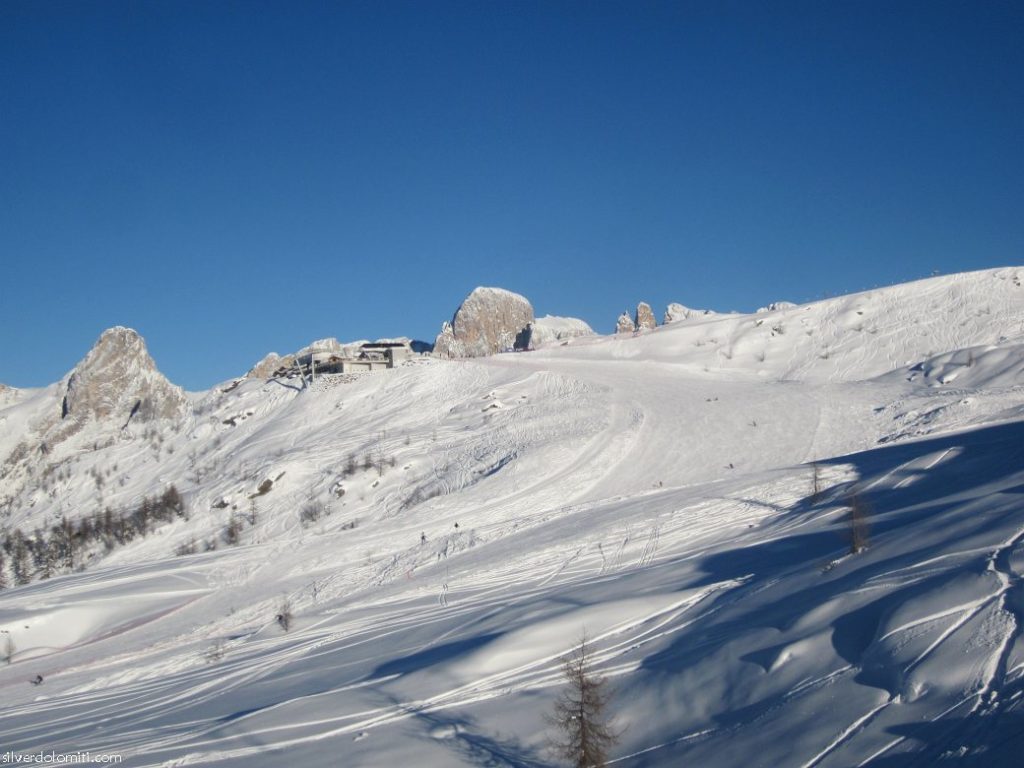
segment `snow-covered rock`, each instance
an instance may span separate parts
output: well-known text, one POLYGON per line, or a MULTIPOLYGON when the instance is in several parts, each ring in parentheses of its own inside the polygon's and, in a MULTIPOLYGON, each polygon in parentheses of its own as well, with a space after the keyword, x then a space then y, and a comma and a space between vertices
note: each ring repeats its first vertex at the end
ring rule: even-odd
POLYGON ((652 309, 648 303, 644 302, 640 302, 637 306, 635 316, 635 325, 637 330, 650 330, 657 327, 657 322, 652 309))
POLYGON ((463 302, 455 313, 451 323, 445 323, 435 342, 434 354, 440 357, 452 358, 479 357, 513 349, 517 340, 534 319, 533 307, 524 296, 499 288, 477 287, 463 302))
POLYGON ((462 348, 460 342, 456 339, 453 326, 451 322, 445 321, 442 326, 442 330, 435 339, 433 351, 437 355, 441 357, 458 357, 462 356, 462 348))
POLYGON ((764 307, 758 308, 756 311, 757 314, 779 311, 787 309, 791 309, 799 306, 795 303, 787 301, 776 301, 778 302, 773 302, 764 307))
MULTIPOLYGON (((298 356, 304 355, 313 352, 339 352, 343 350, 344 345, 335 337, 330 337, 313 341, 294 353, 298 356)), ((363 342, 353 342, 353 344, 358 344, 363 342)))
POLYGON ((637 329, 634 321, 627 312, 623 312, 619 317, 616 324, 616 334, 621 334, 632 333, 637 329))
POLYGON ((182 389, 172 384, 160 373, 148 352, 144 340, 135 330, 119 326, 106 330, 83 360, 78 363, 67 378, 61 416, 79 421, 112 419, 122 426, 132 419, 140 421, 177 418, 184 412, 187 402, 182 389))
POLYGON ((0 383, 0 406, 11 403, 19 399, 20 394, 20 390, 0 383))
POLYGON ((588 324, 580 319, 547 315, 533 321, 529 327, 528 348, 533 348, 578 337, 594 335, 594 332, 588 324))
POLYGON ((673 323, 698 317, 707 316, 711 316, 717 314, 712 310, 705 309, 703 310, 690 308, 678 303, 671 303, 667 306, 663 321, 663 324, 667 325, 673 323))

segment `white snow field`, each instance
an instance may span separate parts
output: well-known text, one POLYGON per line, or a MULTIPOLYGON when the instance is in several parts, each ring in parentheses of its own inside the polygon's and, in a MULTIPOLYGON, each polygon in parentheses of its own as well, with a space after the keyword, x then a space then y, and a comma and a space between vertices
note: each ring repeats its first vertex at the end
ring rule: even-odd
POLYGON ((187 416, 143 429, 91 421, 76 434, 18 463, 50 413, 60 413, 61 386, 5 393, 0 405, 0 499, 6 500, 6 527, 25 530, 109 507, 123 510, 175 483, 191 512, 122 547, 94 552, 84 569, 0 592, 0 626, 16 644, 12 663, 0 668, 0 753, 117 753, 131 766, 553 766, 545 718, 562 686, 560 659, 585 632, 615 693, 611 709, 622 732, 612 765, 732 767, 1017 766, 1024 746, 1024 379, 1024 267, 942 277, 759 314, 695 316, 637 336, 571 338, 531 352, 465 361, 419 360, 389 372, 320 378, 314 384, 248 379, 193 395, 187 416), (868 508, 869 546, 850 555, 847 503, 854 494, 868 508), (217 540, 230 515, 254 512, 237 544, 202 553, 202 541, 217 540), (324 515, 303 527, 298 512, 312 502, 324 505, 324 515), (294 618, 288 633, 274 620, 287 600, 294 618), (200 553, 176 556, 174 550, 194 540, 200 553))

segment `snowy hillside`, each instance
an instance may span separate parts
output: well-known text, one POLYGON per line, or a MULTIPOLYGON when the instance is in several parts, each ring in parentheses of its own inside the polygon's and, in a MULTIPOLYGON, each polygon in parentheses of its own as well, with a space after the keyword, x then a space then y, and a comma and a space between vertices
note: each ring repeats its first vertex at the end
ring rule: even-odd
MULTIPOLYGON (((680 315, 670 325, 632 335, 577 337, 530 352, 452 361, 419 357, 394 370, 299 380, 243 378, 186 396, 165 382, 130 335, 113 368, 138 370, 144 396, 113 375, 88 378, 102 405, 79 417, 65 403, 92 353, 63 381, 39 390, 0 390, 0 512, 8 543, 17 528, 28 543, 79 521, 134 520, 131 534, 96 528, 55 562, 33 561, 24 585, 0 591, 0 627, 13 641, 11 664, 0 668, 0 743, 12 751, 121 753, 127 765, 551 766, 545 719, 562 685, 559 660, 585 631, 616 692, 611 708, 624 732, 612 756, 623 766, 845 766, 1016 765, 1024 706, 1024 597, 1020 577, 1024 562, 1024 288, 1017 268, 939 278, 750 315, 680 315), (854 499, 866 511, 868 547, 850 555, 848 510, 854 499), (179 513, 138 515, 173 485, 184 501, 179 513), (286 606, 293 619, 287 633, 276 619, 286 606)), ((12 584, 12 550, 2 572, 12 584)))

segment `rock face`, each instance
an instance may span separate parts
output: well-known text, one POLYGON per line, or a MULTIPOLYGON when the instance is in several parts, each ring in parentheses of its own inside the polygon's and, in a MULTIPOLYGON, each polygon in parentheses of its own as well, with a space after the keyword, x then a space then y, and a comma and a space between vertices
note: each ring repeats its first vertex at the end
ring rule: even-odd
POLYGON ((245 375, 248 378, 271 378, 280 368, 293 365, 295 361, 295 355, 287 355, 283 357, 274 352, 271 352, 254 365, 245 375))
POLYGON ((627 312, 623 312, 618 318, 616 326, 616 333, 619 334, 631 333, 636 330, 636 326, 633 320, 627 312))
POLYGON ((529 325, 523 343, 517 342, 516 348, 530 349, 547 344, 566 341, 570 339, 595 334, 590 326, 584 321, 580 319, 547 315, 536 319, 529 325))
POLYGON ((513 349, 518 339, 522 340, 525 329, 534 319, 534 312, 531 304, 525 297, 500 288, 477 287, 461 304, 450 323, 445 323, 435 341, 434 352, 436 356, 450 358, 477 357, 513 349))
POLYGON ((182 390, 169 382, 157 369, 140 335, 132 329, 116 327, 105 331, 84 359, 76 366, 68 377, 62 405, 61 419, 72 419, 77 421, 115 419, 126 425, 131 420, 148 421, 163 418, 177 418, 185 411, 187 401, 182 390))
POLYGON ((670 303, 667 307, 664 317, 663 324, 668 324, 698 317, 715 315, 716 313, 711 310, 706 310, 692 309, 677 303, 670 303))
POLYGON ((636 310, 635 321, 636 328, 640 330, 649 330, 657 327, 657 323, 654 315, 651 306, 645 302, 640 302, 637 306, 636 310))

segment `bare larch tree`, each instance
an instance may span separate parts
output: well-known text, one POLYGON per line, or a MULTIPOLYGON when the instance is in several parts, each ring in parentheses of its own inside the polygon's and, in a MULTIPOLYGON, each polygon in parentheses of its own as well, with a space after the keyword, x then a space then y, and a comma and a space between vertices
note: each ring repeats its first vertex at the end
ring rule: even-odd
POLYGON ((616 743, 620 735, 612 726, 607 709, 611 696, 605 680, 592 670, 592 653, 584 634, 579 644, 563 661, 563 672, 566 682, 566 688, 556 701, 553 715, 549 717, 549 723, 557 730, 557 735, 552 741, 552 747, 559 757, 567 761, 576 768, 598 768, 606 764, 608 752, 616 743))

